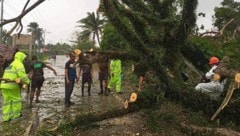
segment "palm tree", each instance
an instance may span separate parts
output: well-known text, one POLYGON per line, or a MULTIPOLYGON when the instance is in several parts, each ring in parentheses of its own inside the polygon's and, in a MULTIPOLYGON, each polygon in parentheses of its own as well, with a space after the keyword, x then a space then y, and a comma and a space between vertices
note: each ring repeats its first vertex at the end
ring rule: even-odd
POLYGON ((43 30, 41 27, 40 29, 38 23, 34 22, 31 22, 28 26, 27 32, 31 33, 33 37, 34 49, 34 55, 35 53, 35 46, 36 42, 38 46, 38 50, 40 53, 40 47, 43 43, 44 42, 43 35, 43 30))
POLYGON ((83 28, 83 30, 80 34, 81 38, 82 37, 81 39, 87 38, 88 40, 92 35, 92 40, 95 45, 95 38, 97 38, 98 43, 100 46, 100 37, 102 33, 102 29, 104 24, 106 20, 103 18, 104 19, 100 19, 100 17, 98 13, 97 12, 96 16, 94 12, 90 13, 91 12, 87 12, 87 17, 80 20, 76 22, 80 24, 80 25, 76 26, 79 27, 83 28))

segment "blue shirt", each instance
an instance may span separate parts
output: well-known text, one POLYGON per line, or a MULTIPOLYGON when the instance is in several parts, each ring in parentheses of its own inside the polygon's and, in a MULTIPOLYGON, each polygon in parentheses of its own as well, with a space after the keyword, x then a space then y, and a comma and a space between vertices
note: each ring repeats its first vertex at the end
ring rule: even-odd
POLYGON ((68 76, 69 80, 73 81, 73 79, 74 81, 77 75, 76 72, 76 65, 73 64, 76 62, 67 61, 65 65, 65 70, 66 68, 68 72, 68 76))

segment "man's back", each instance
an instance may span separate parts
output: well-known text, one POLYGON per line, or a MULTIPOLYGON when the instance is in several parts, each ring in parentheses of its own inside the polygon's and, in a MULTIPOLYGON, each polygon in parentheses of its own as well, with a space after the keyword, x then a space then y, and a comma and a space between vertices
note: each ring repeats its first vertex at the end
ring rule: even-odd
POLYGON ((44 63, 40 61, 36 61, 36 60, 31 63, 31 68, 33 71, 33 75, 44 75, 43 68, 45 67, 45 63, 44 63))

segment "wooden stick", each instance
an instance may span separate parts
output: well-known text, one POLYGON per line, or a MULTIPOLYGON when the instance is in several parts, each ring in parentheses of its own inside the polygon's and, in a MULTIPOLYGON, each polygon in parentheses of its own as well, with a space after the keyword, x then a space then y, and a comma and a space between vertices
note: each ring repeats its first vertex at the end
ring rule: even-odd
POLYGON ((16 81, 4 78, 0 78, 0 81, 13 82, 14 82, 16 81))

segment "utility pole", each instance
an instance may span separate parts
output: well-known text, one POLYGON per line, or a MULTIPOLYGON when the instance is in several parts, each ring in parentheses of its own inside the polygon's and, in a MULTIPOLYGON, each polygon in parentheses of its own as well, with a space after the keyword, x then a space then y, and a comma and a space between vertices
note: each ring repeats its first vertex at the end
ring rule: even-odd
MULTIPOLYGON (((44 41, 44 46, 46 46, 46 42, 45 37, 47 33, 51 33, 52 32, 47 32, 47 30, 45 28, 43 31, 43 41, 44 39, 43 43, 44 41)), ((49 57, 51 53, 50 52, 50 48, 49 51, 49 57)))
MULTIPOLYGON (((40 61, 41 59, 41 55, 40 42, 38 42, 38 57, 40 61)), ((46 33, 50 33, 52 32, 48 32, 45 30, 42 31, 43 37, 44 42, 43 40, 44 47, 45 45, 45 37, 46 33)))
MULTIPOLYGON (((3 21, 3 6, 4 0, 1 0, 1 12, 0 23, 4 22, 3 21)), ((4 26, 0 27, 0 44, 4 43, 3 42, 2 40, 3 38, 3 27, 4 26)))
POLYGON ((46 41, 45 38, 46 34, 48 34, 52 32, 48 32, 45 28, 43 31, 43 34, 44 46, 46 45, 46 41))

